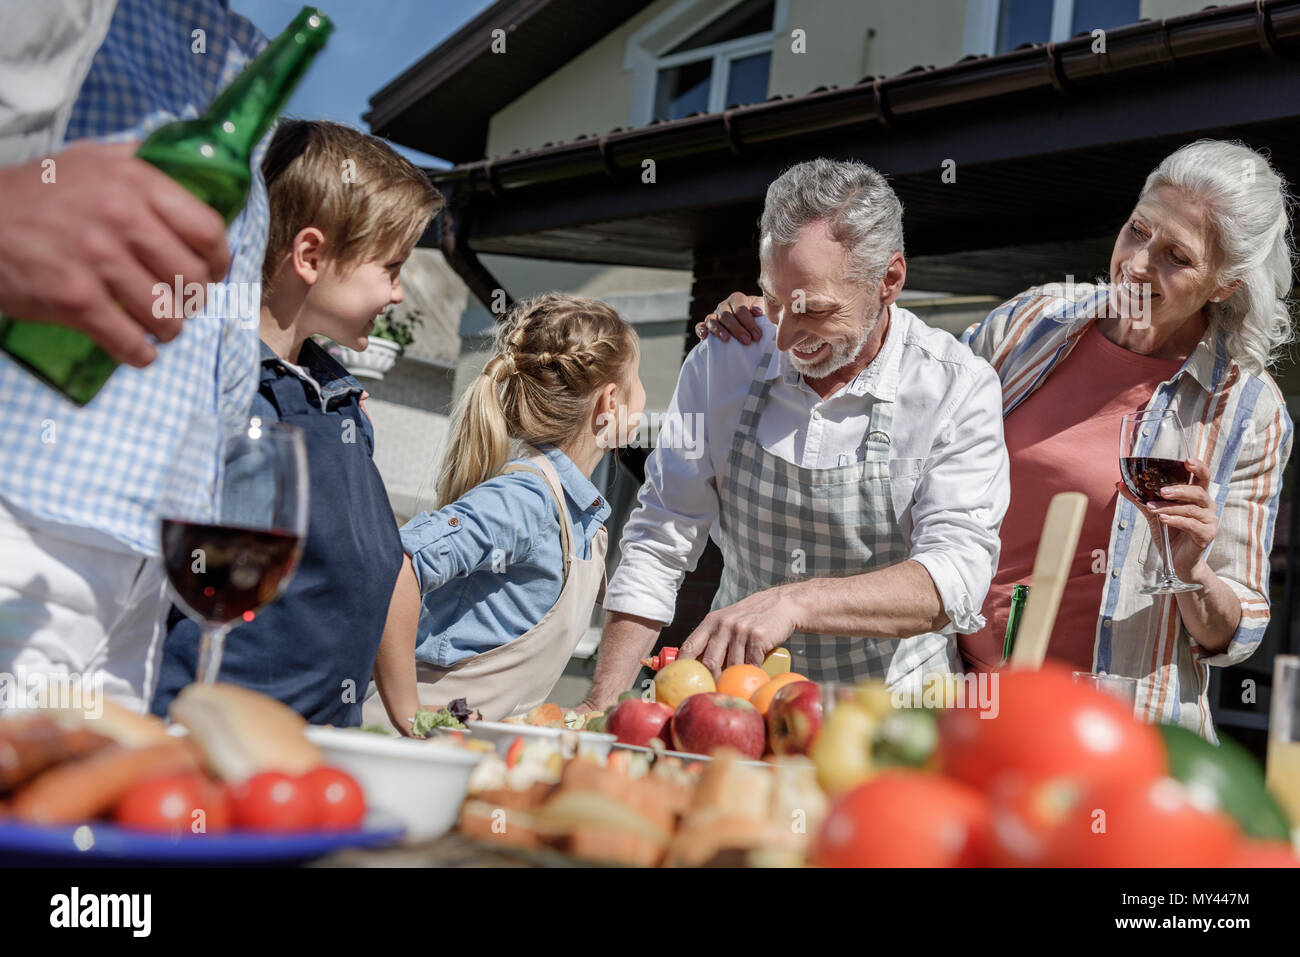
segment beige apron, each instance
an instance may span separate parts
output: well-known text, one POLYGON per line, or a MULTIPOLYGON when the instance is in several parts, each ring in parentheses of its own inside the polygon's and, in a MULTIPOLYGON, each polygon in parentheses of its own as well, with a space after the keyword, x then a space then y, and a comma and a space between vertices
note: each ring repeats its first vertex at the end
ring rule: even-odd
MULTIPOLYGON (((603 603, 608 530, 601 526, 591 543, 589 559, 579 558, 574 546, 574 536, 560 478, 543 452, 526 446, 526 465, 509 466, 505 472, 529 470, 541 473, 558 507, 564 559, 564 580, 558 600, 542 619, 522 636, 446 668, 417 662, 418 698, 421 704, 441 706, 457 698, 465 698, 469 706, 481 712, 485 720, 498 721, 508 716, 527 712, 547 699, 589 625, 593 603, 603 603)), ((377 693, 365 702, 363 721, 393 728, 377 693)))

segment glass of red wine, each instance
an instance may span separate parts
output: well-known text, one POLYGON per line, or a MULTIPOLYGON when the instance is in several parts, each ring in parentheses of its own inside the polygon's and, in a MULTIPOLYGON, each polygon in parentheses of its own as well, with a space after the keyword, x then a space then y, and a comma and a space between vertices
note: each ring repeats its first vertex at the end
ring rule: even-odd
MULTIPOLYGON (((202 471, 192 456, 179 457, 169 472, 161 508, 161 554, 171 592, 178 606, 202 629, 196 681, 215 682, 227 633, 236 625, 254 619, 256 611, 276 598, 294 576, 300 556, 308 521, 308 462, 304 436, 298 427, 251 418, 243 430, 214 444, 221 466, 215 488, 202 489, 202 471)), ((204 443, 187 442, 182 448, 201 449, 204 443)))
MULTIPOLYGON (((1181 425, 1175 413, 1169 410, 1161 412, 1133 412, 1124 415, 1120 436, 1119 461, 1122 478, 1130 493, 1142 503, 1164 503, 1160 490, 1166 486, 1191 484, 1191 474, 1186 464, 1188 449, 1181 425)), ((1139 588, 1141 594, 1166 594, 1198 590, 1202 586, 1181 581, 1175 573, 1168 526, 1159 522, 1162 540, 1162 577, 1157 583, 1139 588)))

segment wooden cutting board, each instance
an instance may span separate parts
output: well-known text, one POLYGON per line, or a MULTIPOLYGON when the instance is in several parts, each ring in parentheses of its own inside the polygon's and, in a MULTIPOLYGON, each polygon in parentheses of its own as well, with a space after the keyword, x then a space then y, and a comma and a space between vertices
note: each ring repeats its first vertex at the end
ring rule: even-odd
POLYGON ((1039 669, 1043 663, 1080 534, 1087 504, 1087 496, 1078 492, 1062 492, 1052 498, 1043 527, 1035 562, 1025 611, 1011 656, 1010 668, 1039 669))

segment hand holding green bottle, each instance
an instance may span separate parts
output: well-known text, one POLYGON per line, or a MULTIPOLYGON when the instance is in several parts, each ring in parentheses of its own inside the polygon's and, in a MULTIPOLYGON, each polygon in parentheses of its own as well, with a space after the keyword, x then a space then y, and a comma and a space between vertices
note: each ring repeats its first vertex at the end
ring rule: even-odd
POLYGON ((85 333, 117 362, 144 367, 158 355, 147 335, 168 343, 181 331, 181 321, 168 315, 155 318, 151 290, 160 281, 171 287, 177 274, 202 285, 222 279, 230 266, 222 217, 161 171, 133 156, 138 144, 79 142, 53 157, 52 168, 40 160, 0 170, 0 312, 36 322, 52 323, 85 333), (43 182, 45 169, 52 169, 54 182, 43 182))
MULTIPOLYGON (((159 322, 168 339, 178 334, 180 318, 153 319, 155 283, 194 282, 201 271, 192 259, 185 269, 174 268, 177 245, 164 246, 173 257, 163 263, 143 249, 150 243, 166 241, 166 234, 134 217, 130 208, 143 199, 129 191, 120 196, 114 179, 91 179, 100 207, 117 230, 91 232, 92 240, 82 242, 86 262, 73 262, 64 284, 58 283, 60 242, 47 242, 36 247, 26 261, 40 260, 39 283, 13 306, 5 301, 4 281, 22 270, 22 258, 0 271, 0 350, 69 399, 83 406, 92 400, 116 368, 117 360, 145 365, 157 354, 143 335, 159 322), (123 255, 123 242, 131 249, 132 256, 123 255), (127 315, 110 316, 113 307, 127 315), (118 306, 103 301, 110 294, 118 306)), ((182 204, 175 190, 183 187, 228 226, 243 208, 252 182, 251 162, 257 142, 268 131, 333 27, 317 9, 306 8, 225 88, 198 118, 169 123, 157 128, 133 154, 139 162, 113 155, 123 177, 143 177, 138 167, 150 164, 174 182, 163 194, 163 207, 172 211, 166 223, 202 257, 226 263, 208 282, 224 277, 228 264, 223 235, 218 248, 211 235, 211 216, 202 230, 190 229, 192 204, 182 204)), ((0 224, 8 225, 8 245, 24 244, 32 225, 50 214, 39 176, 31 164, 3 172, 29 175, 35 201, 19 221, 0 213, 0 224)), ((69 236, 68 209, 61 207, 61 235, 69 236)), ((91 146, 73 146, 63 156, 91 146)), ((74 204, 70 221, 78 220, 74 204)))

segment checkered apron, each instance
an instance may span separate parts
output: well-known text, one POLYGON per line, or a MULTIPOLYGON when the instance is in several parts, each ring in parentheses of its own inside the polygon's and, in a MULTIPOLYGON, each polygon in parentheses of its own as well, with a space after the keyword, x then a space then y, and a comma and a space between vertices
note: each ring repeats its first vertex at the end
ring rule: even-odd
MULTIPOLYGON (((757 424, 773 381, 761 376, 772 358, 769 350, 748 393, 717 492, 720 500, 719 526, 724 567, 712 610, 723 608, 761 590, 792 581, 850 576, 898 563, 908 556, 908 546, 894 519, 890 488, 889 456, 893 403, 875 400, 871 409, 863 461, 828 469, 810 469, 791 464, 763 448, 757 440, 757 424)), ((918 686, 924 674, 960 672, 955 639, 934 632, 903 639, 880 639, 794 632, 785 644, 793 658, 793 669, 813 680, 855 681, 868 677, 883 677, 891 687, 918 686)))

